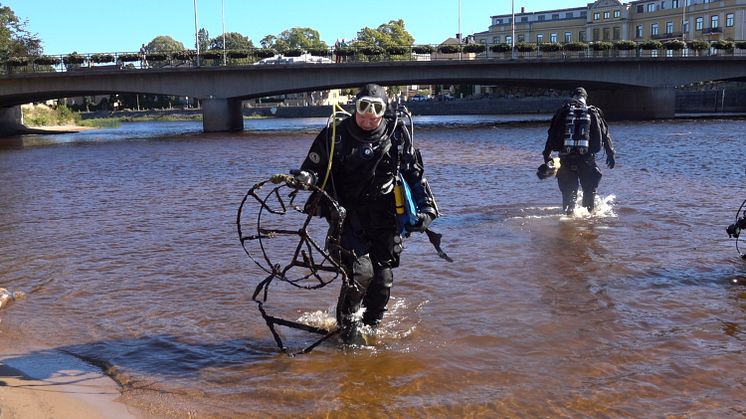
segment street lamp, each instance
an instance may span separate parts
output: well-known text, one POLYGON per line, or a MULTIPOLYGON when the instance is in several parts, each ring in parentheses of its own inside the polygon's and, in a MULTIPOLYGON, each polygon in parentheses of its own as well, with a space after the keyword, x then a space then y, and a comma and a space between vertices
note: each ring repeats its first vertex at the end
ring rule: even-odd
POLYGON ((514 4, 514 0, 511 0, 511 16, 512 14, 511 21, 512 28, 511 43, 511 56, 514 60, 515 56, 515 21, 514 4))
POLYGON ((199 53, 200 55, 199 31, 198 26, 197 5, 197 0, 193 0, 194 7, 194 11, 195 33, 195 41, 197 56, 197 66, 199 66, 200 62, 199 53))
POLYGON ((222 29, 223 51, 223 66, 227 65, 226 45, 225 30, 224 9, 224 0, 221 0, 221 17, 222 29))

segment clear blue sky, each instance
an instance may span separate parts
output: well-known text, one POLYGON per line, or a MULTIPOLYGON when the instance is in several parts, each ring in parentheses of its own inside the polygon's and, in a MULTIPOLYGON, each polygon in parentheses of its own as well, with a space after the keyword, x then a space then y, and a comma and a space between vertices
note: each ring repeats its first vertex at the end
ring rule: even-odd
MULTIPOLYGON (((198 27, 207 29, 212 39, 222 33, 221 4, 225 6, 225 32, 238 32, 250 38, 258 46, 261 39, 268 34, 277 35, 287 29, 295 27, 310 27, 319 31, 321 39, 332 45, 337 38, 353 39, 362 27, 375 28, 394 19, 404 19, 406 27, 418 43, 436 44, 455 35, 458 29, 459 0, 364 0, 358 1, 298 0, 259 1, 255 0, 197 0, 198 27)), ((155 36, 168 35, 181 42, 188 48, 194 48, 194 0, 0 0, 0 4, 10 7, 20 19, 28 21, 28 29, 40 37, 46 54, 65 54, 75 51, 81 53, 138 51, 141 44, 150 42, 155 36)), ((461 0, 461 30, 464 35, 487 30, 492 15, 511 13, 511 0, 461 0)), ((515 0, 515 10, 537 11, 584 6, 591 0, 515 0)))

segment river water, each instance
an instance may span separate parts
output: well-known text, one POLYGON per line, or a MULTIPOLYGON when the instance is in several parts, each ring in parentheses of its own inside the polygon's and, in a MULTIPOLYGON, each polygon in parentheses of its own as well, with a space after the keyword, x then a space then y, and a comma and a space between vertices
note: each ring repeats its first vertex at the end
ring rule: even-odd
MULTIPOLYGON (((541 159, 547 124, 543 122, 504 123, 492 117, 432 117, 416 119, 415 144, 422 149, 427 174, 443 214, 432 226, 444 235, 443 246, 455 262, 441 260, 424 237, 408 238, 387 314, 371 348, 342 347, 335 341, 325 342, 308 355, 289 357, 280 352, 251 298, 255 286, 267 275, 243 254, 236 231, 236 210, 252 184, 299 165, 324 119, 247 121, 245 133, 202 135, 200 123, 128 123, 119 128, 16 140, 0 150, 0 285, 28 295, 0 313, 5 360, 10 365, 41 359, 37 355, 70 354, 101 366, 121 384, 124 402, 166 417, 426 417, 743 417, 746 413, 746 286, 746 265, 725 232, 746 194, 743 158, 746 120, 679 120, 611 123, 611 131, 618 152, 616 169, 603 169, 597 214, 560 215, 561 198, 554 179, 539 181, 534 173, 541 159)), ((339 282, 314 292, 279 288, 271 298, 297 316, 331 317, 339 282)), ((287 345, 301 348, 315 339, 303 331, 283 333, 287 345)))

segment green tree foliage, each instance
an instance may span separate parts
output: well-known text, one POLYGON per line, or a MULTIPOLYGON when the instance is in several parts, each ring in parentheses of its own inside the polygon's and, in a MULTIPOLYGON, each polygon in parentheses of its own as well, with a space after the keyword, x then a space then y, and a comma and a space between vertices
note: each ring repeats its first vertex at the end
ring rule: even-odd
MULTIPOLYGON (((199 49, 200 51, 204 51, 208 49, 210 40, 208 31, 204 28, 202 28, 198 31, 197 36, 197 41, 199 44, 199 49)), ((195 48, 197 48, 197 44, 195 42, 195 48)))
POLYGON ((169 36, 157 36, 145 46, 148 53, 165 53, 185 50, 185 46, 180 42, 176 40, 169 36))
POLYGON ((21 21, 9 6, 0 7, 0 58, 6 59, 12 56, 36 56, 41 55, 42 51, 41 42, 37 36, 32 34, 26 29, 27 21, 21 21))
POLYGON ((320 39, 319 32, 312 28, 296 27, 284 31, 277 36, 268 35, 260 42, 264 48, 272 48, 281 51, 297 50, 320 49, 328 48, 327 44, 320 39))
POLYGON ((380 25, 377 29, 373 29, 366 27, 360 30, 357 35, 357 39, 359 44, 370 46, 378 46, 384 48, 397 45, 402 46, 411 46, 414 42, 414 38, 405 28, 405 23, 403 19, 393 20, 385 24, 380 25))
MULTIPOLYGON (((226 46, 225 49, 230 50, 237 50, 235 51, 254 49, 254 44, 248 37, 236 32, 229 32, 225 34, 225 42, 226 46)), ((214 50, 212 49, 223 50, 223 37, 222 35, 210 40, 209 49, 214 50)))

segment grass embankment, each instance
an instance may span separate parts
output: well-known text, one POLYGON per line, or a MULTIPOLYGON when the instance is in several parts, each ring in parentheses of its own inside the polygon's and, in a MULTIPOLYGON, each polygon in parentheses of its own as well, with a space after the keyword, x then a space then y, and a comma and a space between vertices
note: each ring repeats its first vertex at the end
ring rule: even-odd
POLYGON ((24 124, 31 127, 80 126, 102 128, 115 128, 119 126, 120 122, 118 118, 102 118, 83 120, 79 114, 74 112, 64 105, 59 105, 55 107, 51 107, 46 105, 24 105, 22 108, 24 124))

